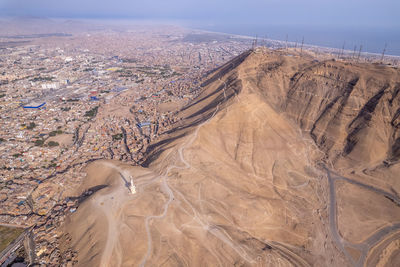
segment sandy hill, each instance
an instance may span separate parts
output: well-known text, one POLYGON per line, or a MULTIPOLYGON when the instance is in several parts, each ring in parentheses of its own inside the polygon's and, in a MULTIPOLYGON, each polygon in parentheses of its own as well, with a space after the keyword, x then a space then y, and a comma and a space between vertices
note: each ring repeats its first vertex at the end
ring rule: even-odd
POLYGON ((98 161, 88 167, 88 177, 76 194, 96 186, 106 186, 88 198, 68 220, 65 227, 72 238, 72 245, 78 252, 78 265, 83 266, 233 266, 386 266, 400 265, 400 203, 398 193, 400 189, 400 133, 400 72, 396 69, 376 65, 316 60, 307 56, 287 55, 280 52, 258 49, 241 55, 210 74, 204 84, 202 93, 178 114, 181 119, 175 128, 149 147, 143 167, 133 167, 110 161, 98 161), (139 192, 131 196, 127 188, 131 175, 139 192))

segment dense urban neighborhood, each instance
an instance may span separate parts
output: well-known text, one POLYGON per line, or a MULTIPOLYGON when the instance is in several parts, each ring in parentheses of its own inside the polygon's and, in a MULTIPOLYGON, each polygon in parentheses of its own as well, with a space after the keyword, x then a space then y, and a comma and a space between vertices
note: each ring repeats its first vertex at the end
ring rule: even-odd
MULTIPOLYGON (((23 36, 23 43, 20 36, 0 37, 0 41, 17 40, 7 47, 0 47, 0 126, 2 130, 0 138, 0 200, 1 206, 0 223, 25 228, 32 232, 35 245, 33 255, 39 258, 39 262, 54 264, 60 260, 58 233, 54 230, 64 219, 64 215, 75 211, 79 200, 69 198, 70 189, 78 186, 86 174, 81 170, 86 164, 97 159, 118 159, 138 166, 143 160, 143 156, 149 144, 180 119, 173 115, 199 92, 202 78, 209 72, 250 47, 252 40, 214 34, 194 33, 178 27, 133 27, 128 31, 121 32, 115 31, 78 32, 73 34, 52 34, 23 36)), ((68 261, 72 256, 63 258, 68 261)))

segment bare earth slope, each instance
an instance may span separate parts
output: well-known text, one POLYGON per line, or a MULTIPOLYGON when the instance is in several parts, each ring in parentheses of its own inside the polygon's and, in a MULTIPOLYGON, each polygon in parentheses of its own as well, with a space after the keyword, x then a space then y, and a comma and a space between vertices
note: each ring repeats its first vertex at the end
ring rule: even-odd
POLYGON ((394 266, 399 263, 400 244, 399 167, 400 78, 398 70, 374 65, 352 65, 348 63, 329 61, 319 62, 307 57, 290 56, 266 50, 259 49, 241 55, 211 74, 198 98, 179 113, 181 119, 174 130, 149 147, 147 160, 142 167, 132 167, 109 161, 97 161, 88 167, 88 176, 77 194, 93 186, 106 185, 81 204, 76 213, 70 216, 66 228, 78 253, 78 266, 182 266, 230 266, 234 265, 279 266, 394 266), (130 195, 126 185, 132 175, 138 191, 136 195, 130 195))

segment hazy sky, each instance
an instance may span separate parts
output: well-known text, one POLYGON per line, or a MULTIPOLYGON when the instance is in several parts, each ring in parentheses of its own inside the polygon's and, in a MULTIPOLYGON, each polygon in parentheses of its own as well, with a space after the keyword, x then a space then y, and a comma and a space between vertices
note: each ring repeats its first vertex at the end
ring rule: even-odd
POLYGON ((285 40, 287 35, 290 41, 300 41, 304 36, 306 43, 339 48, 346 42, 346 49, 352 49, 356 46, 363 45, 363 50, 371 52, 381 52, 387 43, 387 53, 400 56, 400 0, 0 0, 0 16, 30 16, 43 17, 128 19, 172 21, 193 28, 252 36, 267 36, 272 39, 285 40))
POLYGON ((259 24, 296 25, 308 25, 359 26, 400 27, 399 13, 400 7, 400 0, 195 0, 70 0, 0 0, 0 15, 63 17, 93 17, 153 19, 194 20, 205 23, 259 24))

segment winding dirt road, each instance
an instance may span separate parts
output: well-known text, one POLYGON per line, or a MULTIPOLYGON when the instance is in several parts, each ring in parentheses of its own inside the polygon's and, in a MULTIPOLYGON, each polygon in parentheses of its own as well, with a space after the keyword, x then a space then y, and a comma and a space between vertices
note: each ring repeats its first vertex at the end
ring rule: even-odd
MULTIPOLYGON (((167 202, 165 203, 163 213, 159 215, 154 215, 146 217, 145 222, 145 227, 148 239, 148 248, 146 254, 141 262, 140 266, 145 266, 147 260, 150 256, 152 249, 152 239, 149 224, 151 220, 156 219, 163 219, 166 215, 168 211, 169 206, 174 198, 174 194, 169 185, 167 180, 168 178, 168 173, 173 169, 187 169, 191 167, 191 166, 185 159, 183 155, 183 150, 187 147, 191 145, 197 138, 200 128, 206 124, 214 117, 217 112, 219 108, 220 103, 216 108, 212 115, 209 119, 198 126, 193 134, 191 139, 180 147, 178 151, 180 160, 184 165, 183 167, 174 165, 168 167, 163 175, 159 176, 157 180, 162 179, 162 186, 164 190, 168 193, 169 198, 167 202)), ((225 93, 225 87, 224 89, 224 95, 225 93)))
MULTIPOLYGON (((159 215, 155 215, 149 216, 145 219, 145 226, 148 239, 148 246, 147 251, 140 265, 141 266, 145 266, 149 257, 150 257, 152 250, 152 239, 149 225, 151 220, 157 219, 161 219, 165 217, 168 211, 168 209, 171 203, 175 198, 173 191, 170 187, 167 180, 168 178, 168 173, 173 169, 187 169, 191 168, 191 164, 184 158, 183 152, 188 146, 192 145, 197 138, 199 130, 211 120, 215 115, 218 111, 222 102, 216 106, 216 107, 212 115, 204 122, 197 127, 195 131, 192 135, 190 139, 182 145, 180 147, 178 150, 179 158, 180 162, 184 164, 184 166, 179 166, 173 165, 168 167, 164 174, 160 176, 157 180, 161 180, 164 191, 168 193, 169 197, 168 201, 165 203, 163 213, 159 215)), ((229 236, 228 236, 216 226, 202 220, 200 218, 194 208, 187 200, 181 192, 175 190, 186 204, 192 209, 193 213, 193 220, 197 222, 202 228, 210 233, 216 237, 225 244, 230 247, 241 257, 248 263, 255 263, 254 259, 251 258, 240 245, 234 244, 229 236)), ((226 99, 226 84, 224 81, 224 91, 223 93, 225 101, 226 99)))

